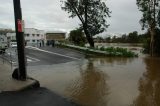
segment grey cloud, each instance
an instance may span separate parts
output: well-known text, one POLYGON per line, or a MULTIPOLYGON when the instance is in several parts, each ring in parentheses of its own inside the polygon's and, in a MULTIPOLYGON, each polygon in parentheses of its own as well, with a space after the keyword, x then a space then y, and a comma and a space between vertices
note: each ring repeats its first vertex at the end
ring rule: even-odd
POLYGON ((136 0, 108 0, 108 5, 110 8, 110 9, 112 12, 111 16, 113 16, 109 19, 110 27, 108 28, 108 32, 117 33, 127 33, 133 31, 138 31, 142 33, 144 31, 141 31, 141 27, 139 23, 140 17, 141 19, 141 14, 138 9, 136 5, 136 0))
MULTIPOLYGON (((25 21, 25 26, 30 28, 31 27, 32 27, 44 30, 59 30, 68 31, 77 27, 80 22, 77 18, 72 19, 68 18, 68 13, 62 10, 61 9, 61 4, 60 0, 21 0, 23 18, 25 21)), ((139 23, 139 20, 141 16, 141 14, 138 10, 136 4, 136 0, 107 0, 106 3, 109 7, 112 12, 111 16, 113 16, 109 19, 108 20, 108 24, 109 22, 110 26, 107 30, 108 33, 125 33, 136 30, 140 32, 141 32, 141 27, 139 23)), ((13 0, 1 0, 0 3, 0 27, 5 27, 9 28, 9 27, 14 29, 14 23, 13 4, 13 0)))

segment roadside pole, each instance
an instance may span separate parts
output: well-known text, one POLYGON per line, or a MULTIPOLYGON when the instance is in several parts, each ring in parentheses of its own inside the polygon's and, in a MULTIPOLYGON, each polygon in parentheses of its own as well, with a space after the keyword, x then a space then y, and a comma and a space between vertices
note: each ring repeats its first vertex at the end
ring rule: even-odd
POLYGON ((24 35, 22 17, 21 7, 20 2, 20 0, 13 0, 14 7, 15 23, 16 37, 17 41, 18 57, 18 67, 19 65, 18 70, 18 79, 21 80, 26 80, 27 73, 26 70, 26 66, 25 61, 26 63, 25 58, 25 51, 24 46, 25 48, 24 35))

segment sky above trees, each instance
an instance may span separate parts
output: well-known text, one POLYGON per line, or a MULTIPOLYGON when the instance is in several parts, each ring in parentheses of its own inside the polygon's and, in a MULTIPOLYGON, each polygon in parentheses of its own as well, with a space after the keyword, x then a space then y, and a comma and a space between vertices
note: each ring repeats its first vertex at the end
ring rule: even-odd
MULTIPOLYGON (((78 27, 79 22, 80 23, 78 19, 72 19, 67 17, 69 16, 65 11, 61 10, 61 4, 60 0, 21 0, 23 18, 25 21, 25 27, 30 28, 37 28, 43 30, 57 30, 66 31, 68 32, 73 29, 77 27, 78 27)), ((106 0, 106 3, 112 12, 111 14, 111 18, 107 21, 110 25, 108 29, 107 28, 107 33, 127 33, 135 31, 142 33, 141 27, 139 23, 139 21, 141 17, 141 11, 140 13, 136 4, 136 0, 106 0)), ((14 19, 13 4, 13 0, 0 0, 0 28, 10 28, 14 29, 14 19)))

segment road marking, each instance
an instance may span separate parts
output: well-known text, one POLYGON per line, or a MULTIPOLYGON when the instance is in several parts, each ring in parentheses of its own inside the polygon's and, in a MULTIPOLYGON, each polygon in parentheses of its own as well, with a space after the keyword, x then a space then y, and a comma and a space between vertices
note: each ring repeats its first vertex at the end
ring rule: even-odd
POLYGON ((47 53, 56 55, 68 58, 78 60, 82 60, 74 57, 73 57, 61 54, 57 53, 44 50, 34 47, 28 46, 27 48, 40 51, 45 52, 47 53))
POLYGON ((32 60, 27 58, 27 62, 32 62, 32 60))
POLYGON ((27 60, 28 62, 38 62, 38 61, 41 61, 38 59, 37 58, 34 58, 27 55, 26 57, 27 57, 27 60), (28 58, 30 58, 29 60, 28 58), (34 61, 31 61, 34 60, 34 61), (31 60, 31 59, 33 59, 31 60))
POLYGON ((10 63, 15 64, 18 62, 10 61, 10 63))

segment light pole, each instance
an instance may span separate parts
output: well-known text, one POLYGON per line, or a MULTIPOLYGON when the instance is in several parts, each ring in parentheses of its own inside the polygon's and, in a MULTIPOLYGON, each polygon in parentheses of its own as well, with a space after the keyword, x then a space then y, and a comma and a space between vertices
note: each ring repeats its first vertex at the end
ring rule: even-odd
POLYGON ((15 22, 16 38, 17 42, 18 56, 18 70, 15 70, 17 73, 18 78, 15 78, 21 80, 26 80, 27 77, 25 59, 25 51, 24 46, 25 48, 24 35, 23 27, 22 14, 21 9, 20 0, 13 0, 14 8, 15 22))

